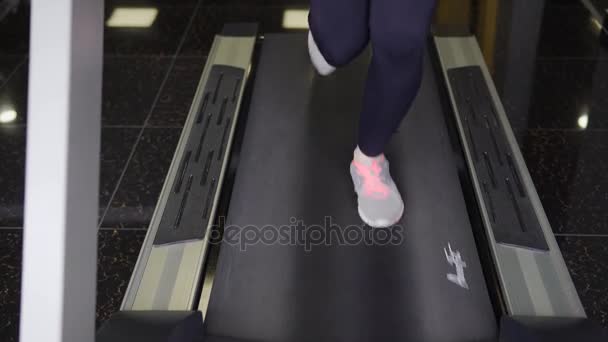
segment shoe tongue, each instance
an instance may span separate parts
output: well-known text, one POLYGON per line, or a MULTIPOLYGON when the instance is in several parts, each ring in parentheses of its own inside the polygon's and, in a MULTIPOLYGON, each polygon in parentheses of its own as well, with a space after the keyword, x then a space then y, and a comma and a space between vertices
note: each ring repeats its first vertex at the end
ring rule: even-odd
POLYGON ((358 156, 355 156, 355 161, 362 164, 366 166, 371 166, 376 162, 380 167, 384 161, 384 157, 385 156, 381 155, 376 157, 358 156))
POLYGON ((354 155, 354 160, 357 162, 367 166, 371 166, 375 160, 376 161, 381 164, 384 160, 384 154, 381 154, 377 156, 373 157, 366 156, 366 155, 362 153, 359 149, 356 149, 354 155))

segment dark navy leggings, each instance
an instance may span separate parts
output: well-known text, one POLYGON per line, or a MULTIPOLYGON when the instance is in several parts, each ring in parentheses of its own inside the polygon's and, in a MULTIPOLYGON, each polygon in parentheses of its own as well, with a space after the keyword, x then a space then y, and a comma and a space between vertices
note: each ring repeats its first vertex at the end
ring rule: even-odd
POLYGON ((376 156, 383 153, 388 142, 412 104, 421 83, 423 55, 428 31, 436 0, 311 0, 309 21, 311 32, 322 54, 331 65, 338 67, 346 65, 359 55, 371 41, 373 56, 369 69, 359 126, 359 147, 367 156, 376 156))

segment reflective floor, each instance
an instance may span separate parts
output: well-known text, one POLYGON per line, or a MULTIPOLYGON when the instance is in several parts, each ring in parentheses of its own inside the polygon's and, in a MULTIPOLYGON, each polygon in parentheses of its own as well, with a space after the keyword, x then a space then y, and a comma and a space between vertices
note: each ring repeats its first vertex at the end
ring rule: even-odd
MULTIPOLYGON (((588 315, 608 327, 608 171, 608 48, 600 44, 601 18, 593 16, 608 6, 608 0, 476 1, 476 5, 464 0, 440 1, 435 27, 459 30, 464 22, 477 36, 540 196, 588 315), (477 17, 444 15, 456 1, 460 9, 468 7, 477 17)), ((107 0, 104 57, 99 233, 97 317, 100 323, 118 308, 160 191, 214 35, 226 21, 258 21, 266 32, 289 31, 283 20, 286 10, 307 9, 307 0, 107 0), (116 11, 126 7, 144 8, 142 27, 125 27, 116 11)), ((0 23, 0 341, 17 340, 23 210, 25 139, 27 120, 28 36, 29 7, 23 5, 5 14, 0 23)))

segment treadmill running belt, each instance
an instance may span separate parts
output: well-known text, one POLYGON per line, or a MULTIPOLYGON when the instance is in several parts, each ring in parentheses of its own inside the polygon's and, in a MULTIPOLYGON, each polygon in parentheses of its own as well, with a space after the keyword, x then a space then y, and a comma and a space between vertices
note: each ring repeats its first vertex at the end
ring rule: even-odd
POLYGON ((349 165, 356 142, 356 130, 368 60, 365 55, 348 67, 327 78, 316 77, 309 61, 305 34, 265 35, 238 168, 206 320, 206 329, 210 335, 260 341, 486 341, 496 337, 496 323, 478 257, 443 116, 434 73, 427 58, 422 88, 412 109, 392 141, 387 153, 395 181, 405 197, 406 211, 399 228, 382 230, 392 239, 387 245, 375 245, 338 243, 339 232, 349 231, 350 239, 366 239, 357 234, 373 234, 381 240, 379 231, 368 227, 356 229, 350 225, 362 226, 356 208, 356 201, 349 173, 349 165), (294 231, 301 232, 305 224, 314 246, 299 242, 285 243, 285 239, 297 240, 293 230, 282 230, 279 243, 269 227, 294 226, 293 218, 301 222, 294 231), (265 227, 265 240, 253 242, 255 227, 265 227), (329 243, 318 243, 319 233, 335 234, 329 243), (458 253, 467 266, 458 268, 458 253))

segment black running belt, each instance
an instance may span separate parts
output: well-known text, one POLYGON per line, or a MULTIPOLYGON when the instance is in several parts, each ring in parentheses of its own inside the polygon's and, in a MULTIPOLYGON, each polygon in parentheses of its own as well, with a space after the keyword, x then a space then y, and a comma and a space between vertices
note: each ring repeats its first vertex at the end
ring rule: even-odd
POLYGON ((206 320, 207 331, 212 335, 259 341, 483 341, 496 337, 496 324, 477 253, 444 121, 432 68, 427 60, 422 88, 414 105, 387 150, 393 176, 406 201, 406 213, 399 226, 381 230, 364 227, 357 213, 356 199, 349 173, 349 165, 356 142, 356 132, 368 59, 363 57, 330 77, 316 77, 309 62, 305 34, 284 35, 266 35, 261 55, 220 255, 206 320))

